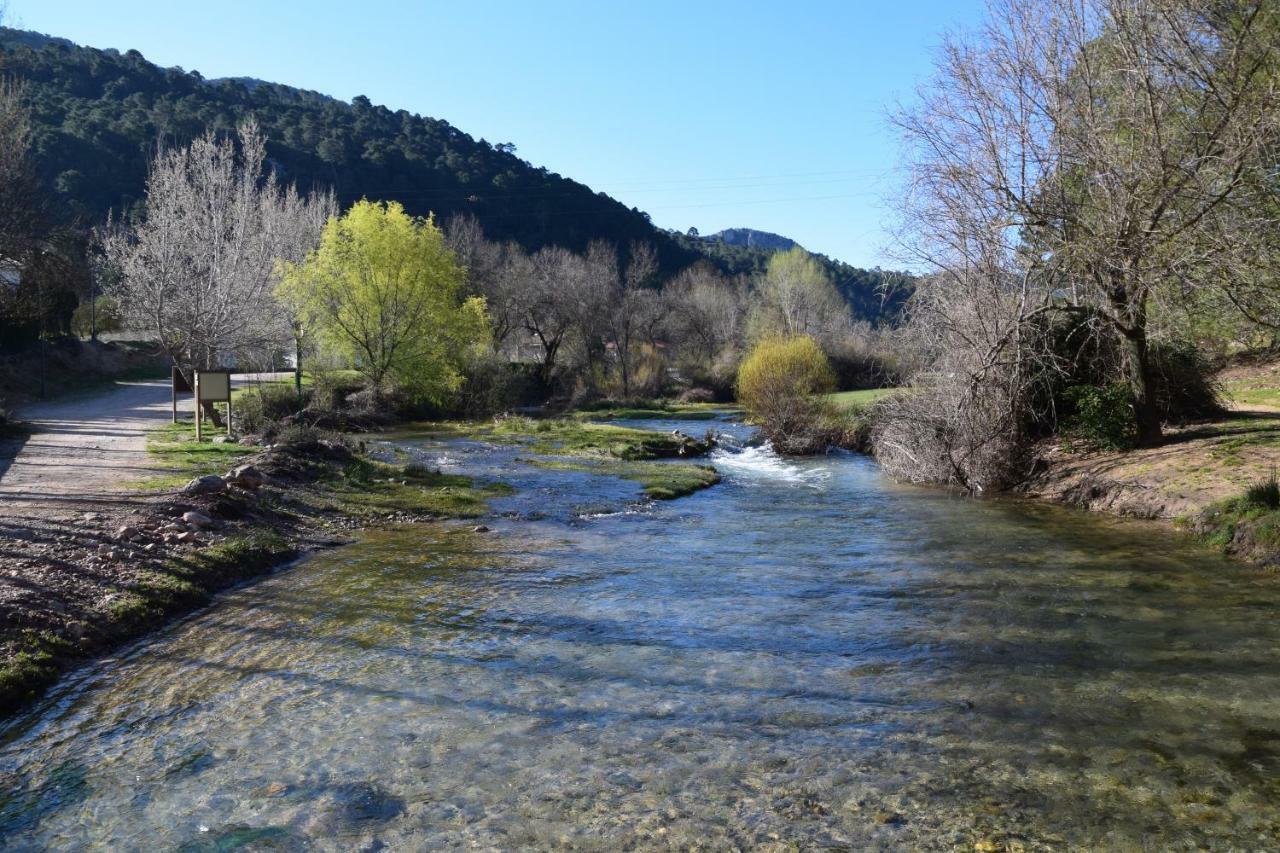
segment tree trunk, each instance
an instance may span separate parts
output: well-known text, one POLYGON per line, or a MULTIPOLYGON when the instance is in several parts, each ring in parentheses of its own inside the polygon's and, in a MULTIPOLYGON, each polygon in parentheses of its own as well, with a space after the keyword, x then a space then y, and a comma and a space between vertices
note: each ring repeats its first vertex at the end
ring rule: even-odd
POLYGON ((213 402, 204 401, 201 405, 206 416, 211 420, 215 427, 222 428, 226 425, 220 413, 216 408, 213 402))
POLYGON ((1144 327, 1122 331, 1121 340, 1124 357, 1124 371, 1133 396, 1138 435, 1139 446, 1148 447, 1158 445, 1162 438, 1162 428, 1160 415, 1156 405, 1154 384, 1151 370, 1149 348, 1144 327))

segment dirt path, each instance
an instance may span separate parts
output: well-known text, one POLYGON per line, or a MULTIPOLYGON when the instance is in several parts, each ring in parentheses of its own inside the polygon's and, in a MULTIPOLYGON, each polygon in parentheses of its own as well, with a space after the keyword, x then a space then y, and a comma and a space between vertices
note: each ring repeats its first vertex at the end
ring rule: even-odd
POLYGON ((1025 493, 1105 512, 1159 519, 1193 518, 1213 503, 1241 494, 1248 485, 1263 478, 1280 464, 1280 413, 1262 406, 1235 407, 1220 419, 1169 429, 1160 446, 1116 453, 1106 452, 1067 453, 1057 442, 1046 442, 1038 449, 1042 467, 1022 488, 1025 493))
POLYGON ((31 510, 85 511, 98 504, 128 503, 128 481, 155 473, 157 469, 147 459, 146 434, 170 418, 170 394, 167 381, 143 381, 121 383, 106 393, 35 405, 18 412, 35 430, 12 459, 0 458, 0 515, 31 514, 31 510))

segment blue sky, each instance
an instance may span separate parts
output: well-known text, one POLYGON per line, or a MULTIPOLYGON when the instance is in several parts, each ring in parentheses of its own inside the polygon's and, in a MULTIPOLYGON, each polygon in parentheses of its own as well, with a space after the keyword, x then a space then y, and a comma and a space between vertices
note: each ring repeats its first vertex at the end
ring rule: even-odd
POLYGON ((348 100, 362 93, 375 102, 444 119, 475 137, 516 144, 519 155, 651 213, 658 226, 711 232, 732 226, 747 226, 789 235, 807 247, 862 266, 891 265, 886 205, 897 185, 895 136, 885 121, 886 110, 926 79, 942 32, 978 21, 982 0, 915 0, 897 3, 826 0, 793 3, 703 2, 466 2, 187 2, 128 0, 9 0, 9 23, 98 47, 136 48, 157 64, 197 70, 207 77, 250 76, 317 90, 348 100))

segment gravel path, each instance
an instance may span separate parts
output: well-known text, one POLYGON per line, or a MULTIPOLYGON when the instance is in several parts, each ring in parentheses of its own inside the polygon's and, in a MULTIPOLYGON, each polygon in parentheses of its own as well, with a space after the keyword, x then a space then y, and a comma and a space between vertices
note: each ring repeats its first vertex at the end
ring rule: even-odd
MULTIPOLYGON (((0 446, 0 518, 21 515, 56 515, 58 511, 83 512, 102 507, 133 504, 136 493, 127 488, 130 481, 165 472, 147 457, 146 434, 171 418, 171 394, 167 380, 120 382, 104 393, 33 405, 17 412, 35 431, 11 458, 0 446)), ((239 375, 234 378, 236 388, 262 381, 288 381, 292 373, 239 375)), ((179 402, 180 416, 189 420, 192 404, 189 396, 179 402)))
POLYGON ((34 405, 18 412, 35 430, 11 459, 0 458, 0 515, 40 507, 83 511, 95 504, 119 502, 127 493, 127 482, 158 472, 154 464, 147 459, 146 433, 170 418, 170 391, 165 380, 120 383, 106 393, 34 405))

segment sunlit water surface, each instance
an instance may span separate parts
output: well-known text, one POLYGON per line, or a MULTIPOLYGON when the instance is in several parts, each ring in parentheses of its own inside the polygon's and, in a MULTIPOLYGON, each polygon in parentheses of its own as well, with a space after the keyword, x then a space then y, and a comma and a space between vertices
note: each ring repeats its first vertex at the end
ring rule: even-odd
POLYGON ((216 606, 114 659, 84 670, 3 733, 0 749, 0 847, 9 850, 407 850, 427 848, 748 849, 1275 849, 1280 843, 1280 583, 1272 576, 1225 562, 1161 529, 1013 502, 977 502, 889 484, 868 460, 843 454, 794 463, 755 447, 718 454, 723 484, 675 503, 645 504, 632 482, 522 466, 519 451, 463 441, 401 441, 413 454, 447 469, 505 479, 521 491, 498 502, 488 535, 445 524, 383 531, 223 597, 216 606))

